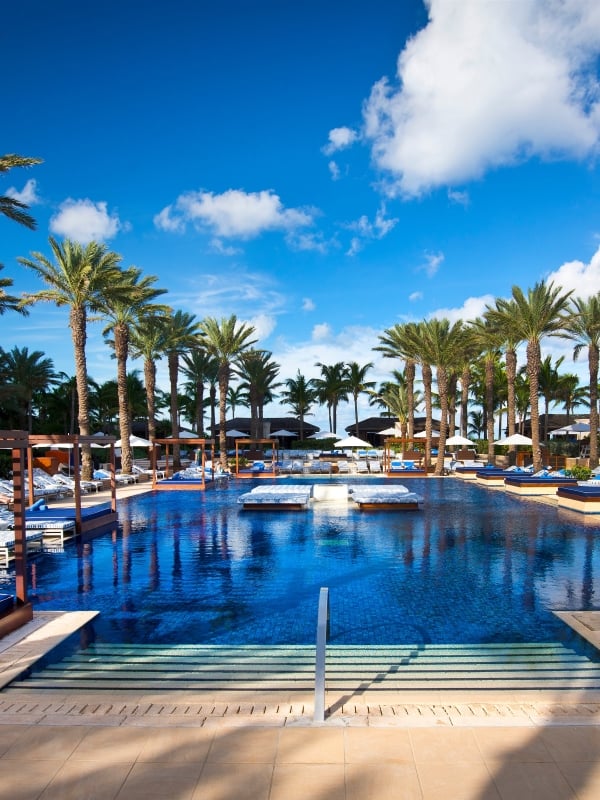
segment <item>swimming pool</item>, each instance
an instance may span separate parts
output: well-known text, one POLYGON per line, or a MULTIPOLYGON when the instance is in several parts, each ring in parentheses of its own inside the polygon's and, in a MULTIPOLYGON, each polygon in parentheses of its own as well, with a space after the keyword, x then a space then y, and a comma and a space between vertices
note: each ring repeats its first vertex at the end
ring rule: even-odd
MULTIPOLYGON (((97 641, 120 643, 308 644, 314 642, 319 587, 329 586, 331 605, 331 641, 338 644, 471 643, 557 640, 565 630, 551 609, 597 609, 600 586, 600 525, 582 521, 576 515, 455 479, 412 479, 409 488, 425 496, 423 512, 360 512, 352 506, 323 503, 306 512, 242 511, 235 501, 257 481, 232 481, 228 488, 204 492, 151 493, 119 502, 119 528, 55 554, 49 552, 30 564, 30 597, 36 609, 99 609, 92 634, 97 641)), ((3 574, 0 585, 10 583, 11 573, 3 574)))

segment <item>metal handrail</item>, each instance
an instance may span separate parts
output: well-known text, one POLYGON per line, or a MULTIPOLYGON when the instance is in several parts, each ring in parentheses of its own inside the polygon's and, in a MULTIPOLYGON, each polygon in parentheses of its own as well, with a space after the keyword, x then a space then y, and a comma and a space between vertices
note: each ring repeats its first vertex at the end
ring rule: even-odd
POLYGON ((326 647, 329 636, 330 622, 329 589, 325 587, 321 587, 319 597, 316 641, 315 674, 314 722, 324 722, 325 716, 325 688, 326 666, 326 647))

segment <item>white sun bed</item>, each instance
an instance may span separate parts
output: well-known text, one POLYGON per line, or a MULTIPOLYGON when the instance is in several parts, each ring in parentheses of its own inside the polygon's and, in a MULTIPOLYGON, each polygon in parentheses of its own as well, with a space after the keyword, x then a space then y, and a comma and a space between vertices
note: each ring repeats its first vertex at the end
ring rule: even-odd
POLYGON ((275 510, 303 510, 307 508, 310 502, 311 492, 311 486, 307 486, 295 484, 278 484, 263 487, 259 486, 241 495, 238 499, 238 503, 242 505, 244 509, 275 510))
POLYGON ((349 490, 351 499, 358 505, 361 510, 368 509, 417 510, 423 501, 422 497, 401 485, 396 486, 374 485, 356 485, 349 490))

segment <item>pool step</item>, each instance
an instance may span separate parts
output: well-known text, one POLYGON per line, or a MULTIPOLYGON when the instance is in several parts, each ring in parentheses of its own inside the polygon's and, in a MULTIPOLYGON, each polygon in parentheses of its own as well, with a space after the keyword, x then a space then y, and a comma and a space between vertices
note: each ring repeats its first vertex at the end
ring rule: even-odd
MULTIPOLYGON (((364 690, 475 689, 521 690, 526 689, 600 689, 600 665, 560 643, 517 643, 472 645, 329 646, 327 652, 327 686, 329 690, 349 691, 364 690)), ((312 690, 314 681, 315 648, 311 646, 249 646, 187 645, 163 646, 95 644, 86 650, 76 653, 12 683, 9 688, 38 688, 78 690, 214 690, 225 689, 248 690, 312 690)))

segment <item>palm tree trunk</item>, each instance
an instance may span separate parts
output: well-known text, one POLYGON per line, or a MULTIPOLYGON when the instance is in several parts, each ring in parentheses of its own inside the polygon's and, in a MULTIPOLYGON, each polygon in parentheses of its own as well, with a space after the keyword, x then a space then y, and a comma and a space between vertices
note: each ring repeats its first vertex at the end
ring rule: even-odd
MULTIPOLYGON (((175 439, 179 437, 178 408, 177 385, 178 377, 179 357, 177 351, 170 351, 168 355, 168 366, 170 385, 170 415, 172 435, 175 439)), ((180 470, 180 445, 173 443, 173 471, 180 470)))
POLYGON ((590 397, 590 466, 593 470, 598 464, 598 381, 599 359, 599 350, 597 345, 593 342, 588 345, 588 354, 590 385, 589 393, 590 397))
POLYGON ((355 393, 353 397, 354 401, 354 405, 355 425, 355 434, 358 439, 359 434, 359 430, 358 409, 358 395, 355 393))
POLYGON ((414 418, 415 414, 414 393, 414 385, 415 381, 416 365, 415 361, 411 359, 407 359, 405 365, 405 373, 407 392, 407 409, 408 423, 407 436, 411 439, 414 435, 414 418))
POLYGON ((218 378, 219 386, 219 436, 220 464, 224 471, 227 471, 226 427, 226 419, 227 397, 229 378, 229 371, 227 365, 220 365, 218 378))
POLYGON ((424 461, 426 471, 428 471, 431 461, 431 448, 432 426, 432 410, 433 406, 432 397, 432 371, 430 365, 422 364, 422 376, 424 387, 426 420, 425 429, 426 433, 425 448, 425 457, 424 461))
POLYGON ((486 358, 485 363, 485 385, 486 407, 486 434, 488 441, 488 463, 495 464, 495 452, 493 443, 494 439, 494 362, 492 358, 486 358))
MULTIPOLYGON (((87 335, 86 327, 87 319, 85 306, 72 306, 70 312, 70 325, 74 350, 74 354, 78 400, 78 426, 79 434, 83 436, 90 436, 89 413, 89 398, 87 368, 86 355, 85 351, 87 335)), ((93 472, 93 465, 90 445, 84 445, 81 449, 82 458, 81 473, 81 480, 91 480, 93 472)))
MULTIPOLYGON (((516 408, 515 387, 517 367, 517 360, 516 351, 512 347, 506 349, 506 364, 507 386, 507 415, 508 435, 511 436, 516 433, 516 408)), ((508 447, 510 452, 516 451, 516 446, 512 445, 508 447)))
POLYGON ((448 400, 448 377, 445 367, 437 366, 437 381, 440 404, 440 434, 438 444, 438 453, 434 475, 439 476, 443 475, 444 463, 444 458, 447 434, 448 400))
POLYGON ((146 398, 148 421, 148 439, 153 442, 156 437, 156 402, 155 398, 156 370, 155 362, 151 359, 144 360, 144 372, 146 392, 146 398))
POLYGON ((119 414, 119 427, 121 442, 121 469, 124 474, 131 474, 132 468, 132 454, 130 442, 131 426, 127 381, 128 334, 126 326, 116 325, 114 329, 114 344, 117 363, 117 387, 119 414))
POLYGON ((526 368, 530 386, 530 409, 533 467, 534 472, 539 471, 542 467, 541 449, 540 445, 539 412, 538 379, 541 362, 540 346, 538 340, 534 339, 528 341, 526 352, 527 356, 527 364, 526 368))
POLYGON ((467 365, 463 367, 461 378, 461 419, 460 432, 463 437, 467 438, 468 428, 468 407, 470 376, 470 367, 467 365))

